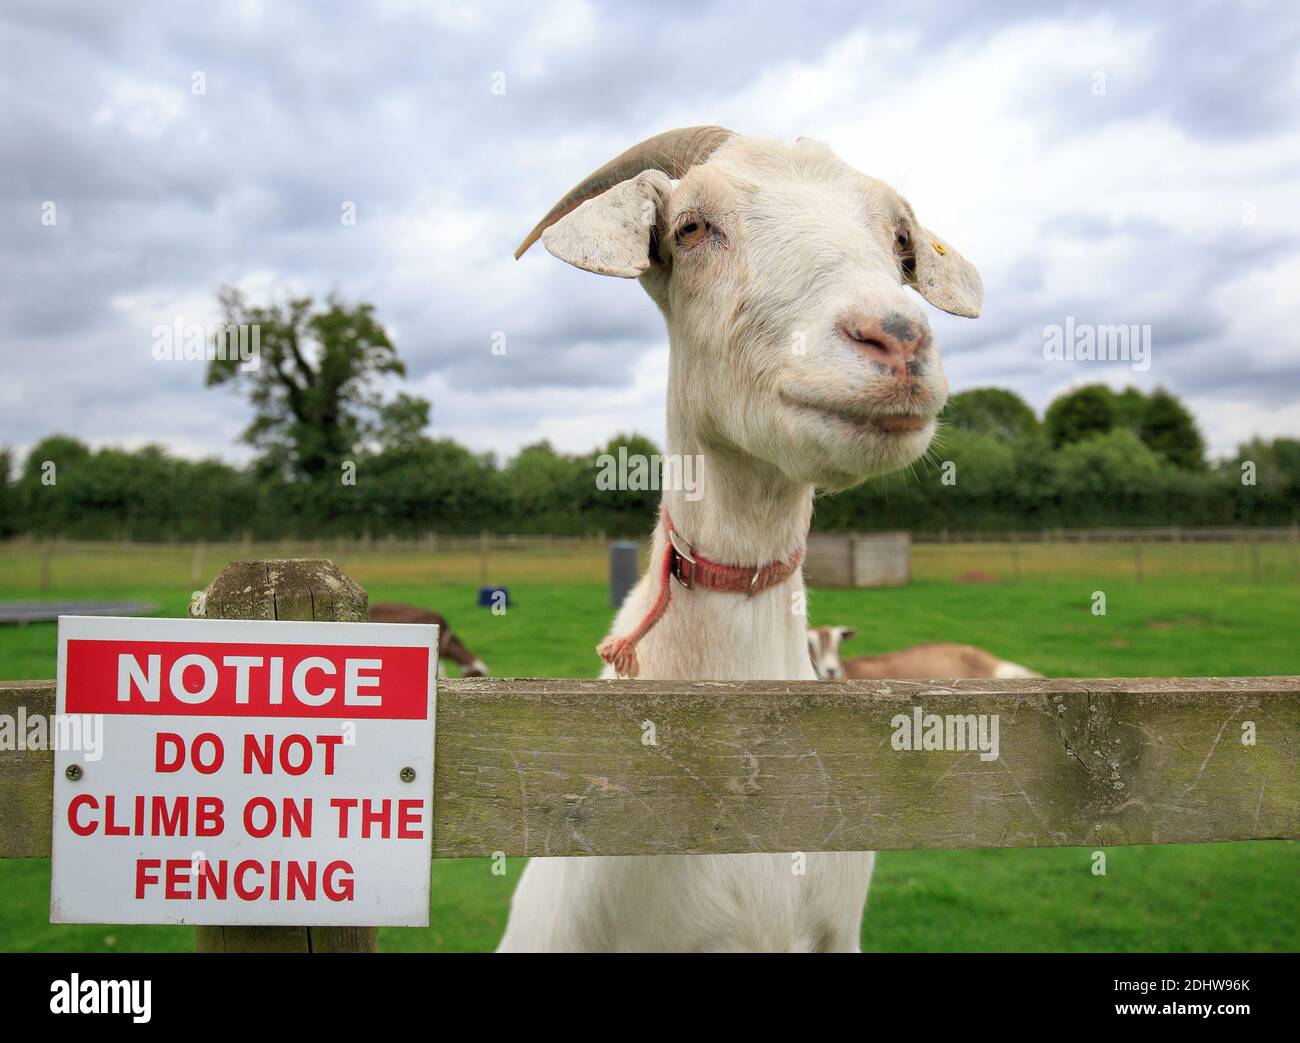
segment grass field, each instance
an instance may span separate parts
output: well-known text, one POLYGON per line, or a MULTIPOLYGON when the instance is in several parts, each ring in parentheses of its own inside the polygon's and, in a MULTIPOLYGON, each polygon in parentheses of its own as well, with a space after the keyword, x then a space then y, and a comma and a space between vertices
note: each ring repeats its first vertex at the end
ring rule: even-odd
MULTIPOLYGON (((1055 676, 1235 675, 1300 673, 1300 586, 1291 577, 1286 547, 1265 548, 1281 556, 1254 582, 1235 548, 1179 548, 1185 565, 1134 576, 1130 548, 1054 548, 1013 581, 1006 546, 916 547, 913 584, 902 589, 813 592, 811 622, 857 625, 861 635, 845 651, 862 653, 936 639, 970 641, 1055 676), (961 585, 946 577, 980 568, 1008 581, 961 585), (1107 597, 1107 615, 1091 614, 1092 595, 1100 589, 1107 597)), ((1262 842, 1111 849, 1105 876, 1093 876, 1090 849, 882 853, 863 930, 864 949, 887 951, 1024 950, 1184 951, 1295 950, 1300 947, 1300 844, 1262 842)), ((510 584, 513 607, 502 617, 476 607, 477 561, 469 554, 452 565, 436 556, 376 553, 349 557, 344 566, 378 600, 405 600, 438 608, 498 676, 593 676, 599 663, 592 650, 610 621, 600 549, 578 549, 550 555, 496 555, 490 579, 510 584)), ((159 602, 165 615, 181 615, 189 598, 189 552, 163 550, 152 558, 138 552, 86 554, 80 563, 60 558, 47 592, 41 593, 39 558, 25 554, 0 555, 0 599, 134 597, 159 602)), ((193 950, 192 928, 49 926, 47 860, 0 861, 0 950, 193 950)), ((493 877, 485 860, 439 861, 433 867, 433 928, 381 930, 383 950, 460 951, 492 948, 502 931, 508 899, 523 863, 513 860, 505 877, 493 877)), ((0 628, 0 678, 52 677, 56 631, 52 623, 0 628)), ((224 559, 212 553, 203 577, 209 580, 224 559)), ((274 556, 274 549, 258 548, 253 556, 274 556)))

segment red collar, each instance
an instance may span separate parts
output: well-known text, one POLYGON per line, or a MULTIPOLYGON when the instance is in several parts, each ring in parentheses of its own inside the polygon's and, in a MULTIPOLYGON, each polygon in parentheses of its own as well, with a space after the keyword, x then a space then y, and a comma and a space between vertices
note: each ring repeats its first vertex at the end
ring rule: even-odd
POLYGON ((676 581, 685 591, 697 588, 752 596, 786 581, 798 570, 804 555, 804 547, 800 546, 788 559, 754 566, 740 566, 717 563, 697 553, 689 542, 677 532, 665 505, 661 510, 667 545, 660 568, 659 592, 654 602, 633 631, 623 636, 610 635, 597 646, 598 654, 622 676, 636 677, 640 670, 634 646, 663 617, 671 598, 671 581, 676 581))
POLYGON ((787 560, 770 562, 760 566, 740 566, 717 563, 696 552, 693 547, 675 528, 665 506, 662 513, 668 544, 667 553, 669 574, 685 589, 700 588, 724 592, 739 593, 751 596, 784 582, 797 570, 804 556, 804 547, 799 547, 787 560))

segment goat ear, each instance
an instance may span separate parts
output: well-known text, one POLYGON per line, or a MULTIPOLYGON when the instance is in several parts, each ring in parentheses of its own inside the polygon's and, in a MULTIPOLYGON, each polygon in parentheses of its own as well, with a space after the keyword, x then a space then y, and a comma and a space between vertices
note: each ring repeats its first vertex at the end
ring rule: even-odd
POLYGON ((842 641, 850 639, 856 635, 856 629, 852 627, 840 627, 840 636, 842 641))
POLYGON ((637 175, 584 202, 545 231, 542 238, 545 248, 554 256, 576 267, 599 274, 628 278, 639 277, 649 267, 651 238, 671 189, 671 182, 663 172, 650 170, 637 175))
POLYGON ((983 296, 982 280, 976 268, 954 248, 932 232, 918 226, 914 243, 915 269, 912 285, 931 304, 954 315, 974 318, 980 315, 983 296))

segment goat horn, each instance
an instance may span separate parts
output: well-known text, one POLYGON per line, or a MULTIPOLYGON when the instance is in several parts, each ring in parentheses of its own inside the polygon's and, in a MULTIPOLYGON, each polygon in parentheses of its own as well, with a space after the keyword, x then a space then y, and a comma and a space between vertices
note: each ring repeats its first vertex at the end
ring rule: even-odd
POLYGON ((670 130, 640 142, 605 164, 574 187, 557 203, 526 237, 514 253, 517 260, 538 240, 544 231, 586 201, 603 193, 618 184, 646 170, 658 170, 675 179, 680 178, 693 166, 703 161, 734 133, 721 127, 705 125, 670 130))

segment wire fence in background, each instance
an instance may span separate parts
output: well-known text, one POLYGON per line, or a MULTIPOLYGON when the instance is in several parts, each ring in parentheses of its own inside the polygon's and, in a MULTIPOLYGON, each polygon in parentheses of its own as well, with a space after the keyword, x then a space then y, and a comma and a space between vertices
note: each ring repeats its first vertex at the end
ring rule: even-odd
MULTIPOLYGON (((108 591, 200 589, 231 560, 278 558, 330 558, 366 587, 417 587, 440 584, 607 583, 609 542, 605 537, 513 536, 440 536, 432 533, 419 539, 349 539, 154 543, 19 539, 0 542, 0 597, 46 594, 94 596, 108 591)), ((911 574, 916 581, 1010 582, 1070 576, 1145 580, 1208 577, 1251 582, 1292 582, 1300 580, 1300 528, 1148 528, 912 533, 911 574)), ((646 568, 647 540, 640 543, 641 568, 646 568)))

